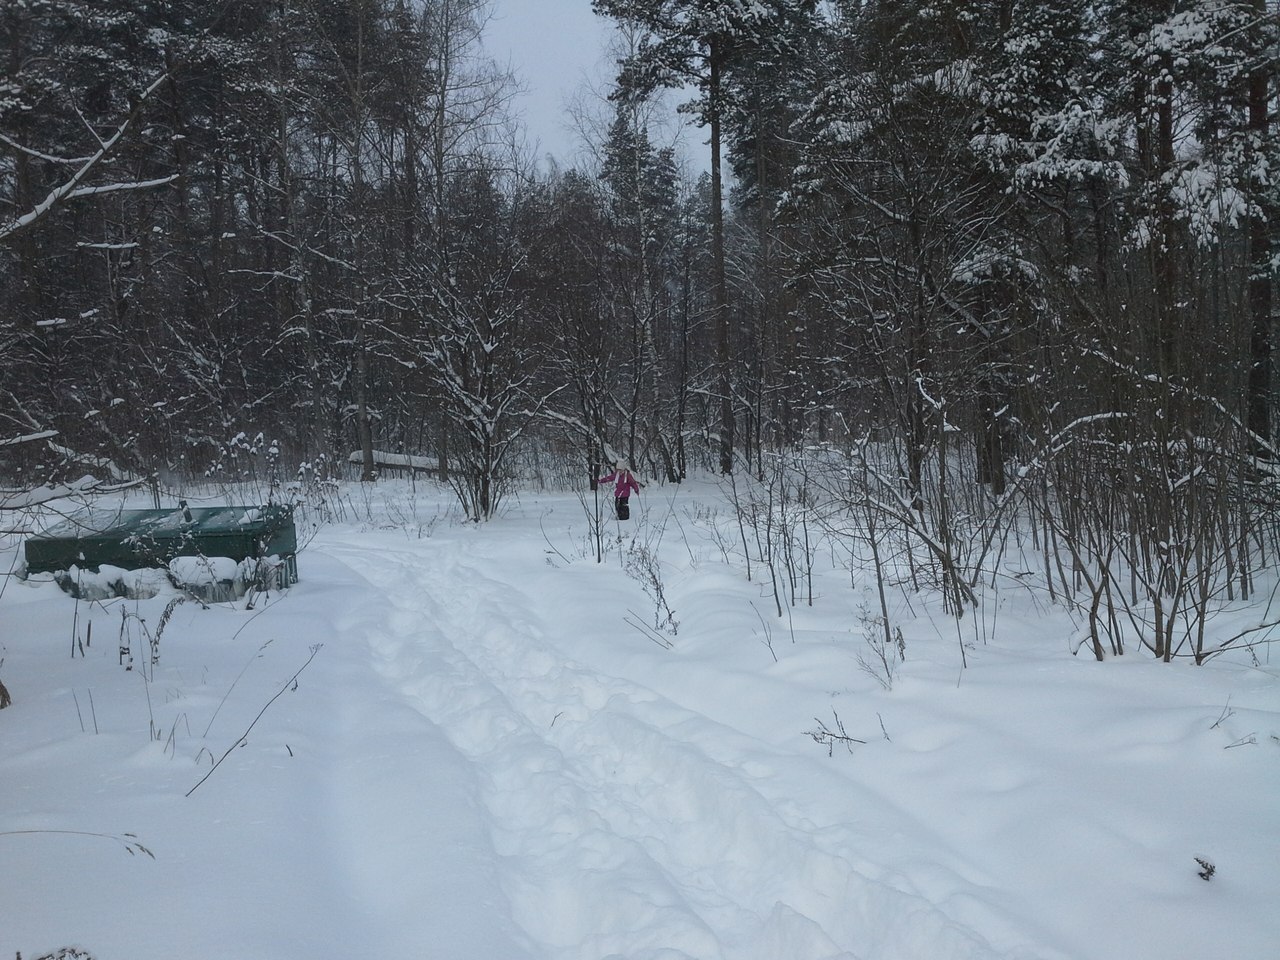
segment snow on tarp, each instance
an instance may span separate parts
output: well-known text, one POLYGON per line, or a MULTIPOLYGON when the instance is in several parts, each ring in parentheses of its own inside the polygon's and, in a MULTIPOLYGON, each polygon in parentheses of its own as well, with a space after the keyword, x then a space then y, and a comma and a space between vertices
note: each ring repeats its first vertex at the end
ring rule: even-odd
POLYGON ((184 505, 161 509, 108 509, 101 504, 77 513, 25 543, 27 566, 32 572, 64 569, 74 561, 90 567, 103 563, 129 567, 163 565, 175 556, 230 557, 234 560, 255 559, 268 553, 291 557, 296 553, 296 530, 291 506, 242 507, 188 507, 184 505))
POLYGON ((241 562, 225 557, 181 556, 169 561, 168 568, 179 582, 192 585, 201 584, 229 583, 237 579, 241 571, 241 562))

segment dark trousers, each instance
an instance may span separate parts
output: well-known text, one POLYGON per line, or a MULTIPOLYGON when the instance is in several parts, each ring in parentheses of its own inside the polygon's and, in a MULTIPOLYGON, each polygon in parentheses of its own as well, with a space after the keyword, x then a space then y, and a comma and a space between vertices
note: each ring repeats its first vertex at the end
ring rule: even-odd
POLYGON ((621 497, 615 497, 615 504, 617 519, 621 521, 629 519, 629 497, 623 496, 621 497))

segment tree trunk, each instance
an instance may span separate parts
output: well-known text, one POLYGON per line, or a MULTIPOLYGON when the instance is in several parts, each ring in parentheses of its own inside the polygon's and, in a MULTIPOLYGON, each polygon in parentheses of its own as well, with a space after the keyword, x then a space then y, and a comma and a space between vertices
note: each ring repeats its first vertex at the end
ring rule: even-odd
MULTIPOLYGON (((1251 199, 1248 235, 1250 250, 1249 300, 1250 316, 1250 360, 1247 393, 1247 422, 1249 429, 1260 441, 1269 444, 1271 440, 1271 388, 1273 360, 1272 282, 1270 210, 1263 199, 1270 194, 1264 184, 1258 184, 1251 199)), ((1270 64, 1265 60, 1248 78, 1248 128, 1252 141, 1260 146, 1266 143, 1269 132, 1268 116, 1270 64)), ((1266 0, 1254 0, 1254 7, 1260 18, 1266 16, 1266 0)))
POLYGON ((356 352, 357 370, 356 383, 358 434, 362 456, 362 466, 361 481, 366 482, 377 481, 377 471, 373 453, 372 431, 368 410, 368 354, 366 340, 365 321, 363 317, 356 316, 356 352))
POLYGON ((713 288, 714 298, 714 329, 716 345, 720 402, 720 468, 722 475, 732 472, 734 464, 734 414, 730 365, 731 355, 728 316, 728 298, 725 261, 721 158, 721 137, 720 50, 713 44, 710 55, 709 107, 710 119, 713 288))

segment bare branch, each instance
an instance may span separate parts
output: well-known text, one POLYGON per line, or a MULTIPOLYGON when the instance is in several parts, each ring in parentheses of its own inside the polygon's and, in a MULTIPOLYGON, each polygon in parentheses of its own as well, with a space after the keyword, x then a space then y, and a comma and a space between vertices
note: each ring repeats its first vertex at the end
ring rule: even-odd
POLYGON ((101 143, 100 149, 86 160, 69 180, 53 190, 30 211, 0 228, 0 242, 4 242, 35 225, 64 201, 72 197, 85 196, 98 190, 82 187, 83 182, 98 165, 109 156, 136 124, 141 116, 145 105, 172 75, 166 71, 141 93, 129 114, 110 137, 101 143))

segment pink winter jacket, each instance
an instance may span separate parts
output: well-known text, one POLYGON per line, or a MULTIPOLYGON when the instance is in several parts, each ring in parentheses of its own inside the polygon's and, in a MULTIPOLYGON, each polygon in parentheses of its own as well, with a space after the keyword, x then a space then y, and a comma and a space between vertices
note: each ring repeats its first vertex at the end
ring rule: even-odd
POLYGON ((614 496, 618 498, 629 497, 632 492, 638 492, 642 485, 638 482, 630 471, 615 471, 601 478, 597 482, 602 484, 611 482, 615 483, 614 496))

